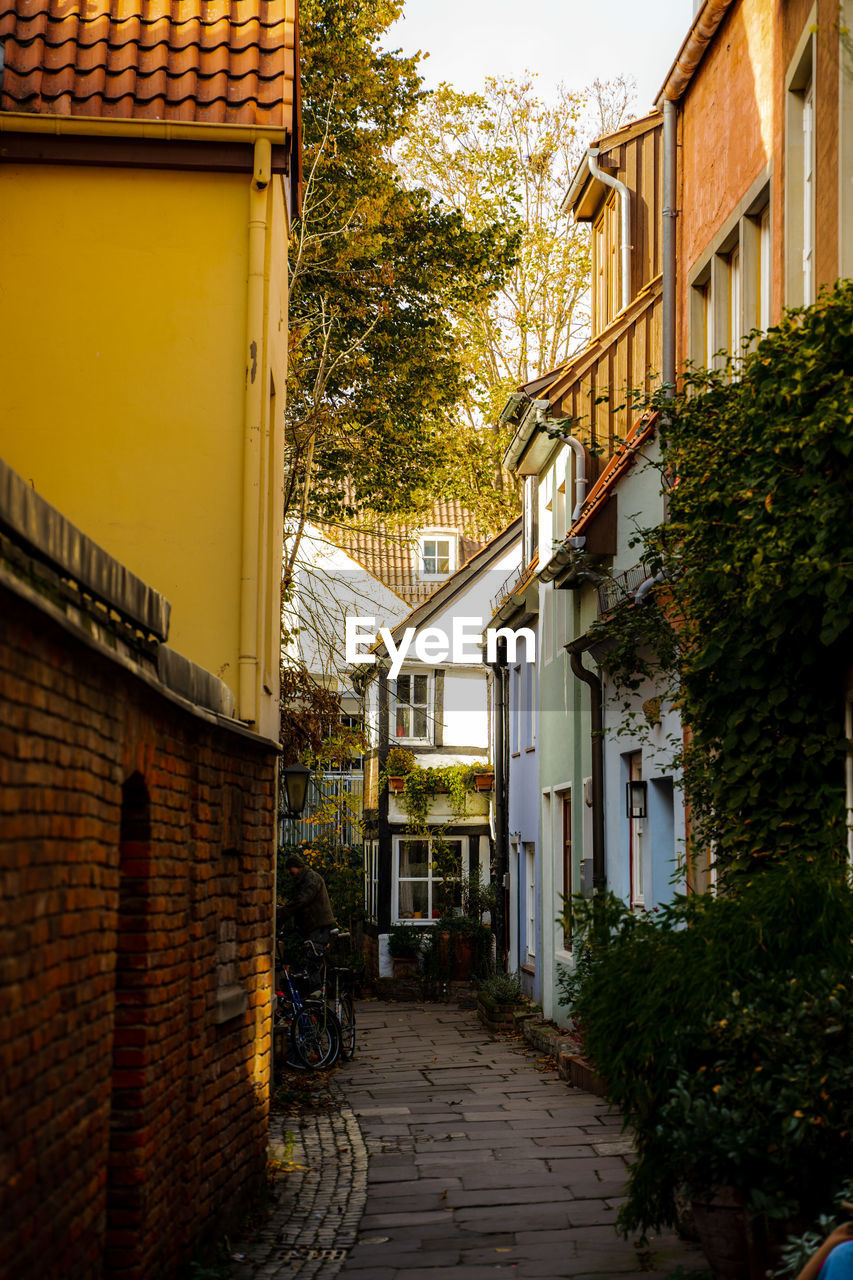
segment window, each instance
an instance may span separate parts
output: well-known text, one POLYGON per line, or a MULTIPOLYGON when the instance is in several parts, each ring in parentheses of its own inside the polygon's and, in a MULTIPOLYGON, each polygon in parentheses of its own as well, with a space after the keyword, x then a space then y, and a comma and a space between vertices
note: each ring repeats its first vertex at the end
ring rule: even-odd
POLYGON ((430 740, 430 720, 429 707, 431 678, 426 674, 400 674, 395 683, 393 714, 394 718, 394 737, 405 740, 425 742, 430 740))
MULTIPOLYGON (((572 807, 571 794, 562 796, 562 880, 560 892, 565 900, 560 907, 565 909, 573 892, 572 885, 572 807)), ((571 931, 566 929, 563 935, 563 946, 567 951, 572 949, 571 931)))
POLYGON ((533 663, 525 662, 522 667, 522 683, 523 687, 522 706, 524 729, 524 746, 527 751, 534 750, 536 743, 536 700, 535 693, 536 689, 534 679, 535 667, 533 663))
POLYGON ((720 367, 727 354, 741 355, 743 338, 754 329, 767 327, 770 321, 771 276, 769 183, 761 179, 734 212, 705 259, 690 275, 690 359, 701 368, 720 367))
MULTIPOLYGON (((630 887, 631 907, 643 909, 645 903, 644 888, 644 838, 645 818, 627 818, 629 826, 630 887)), ((642 782, 642 752, 633 752, 627 757, 629 782, 642 782)))
POLYGON ((367 918, 373 921, 377 921, 378 889, 378 850, 379 846, 377 840, 365 841, 365 906, 367 918))
POLYGON ((457 542, 456 535, 431 533, 419 537, 420 557, 420 573, 427 578, 444 578, 456 571, 456 552, 457 542))
MULTIPOLYGON (((395 891, 394 914, 395 922, 438 919, 450 907, 461 906, 461 881, 454 877, 450 894, 440 892, 448 886, 435 865, 437 853, 433 839, 396 837, 394 843, 394 869, 395 891)), ((452 862, 461 869, 462 840, 442 840, 441 862, 446 866, 452 862)))
POLYGON ((513 755, 519 755, 521 747, 521 666, 517 665, 512 668, 510 702, 510 750, 513 755))
POLYGON ((524 842, 525 860, 525 880, 526 950, 528 961, 534 960, 536 952, 536 910, 535 843, 524 842))
POLYGON ((615 192, 609 196, 593 226, 593 307, 592 326, 594 335, 600 333, 617 314, 620 308, 620 240, 621 236, 620 215, 615 192))
POLYGON ((735 244, 727 258, 728 316, 728 337, 727 348, 733 354, 737 354, 740 350, 742 333, 741 328, 741 291, 740 268, 740 246, 735 244))
POLYGON ((814 85, 811 79, 803 92, 802 113, 803 199, 802 274, 803 279, 802 290, 803 303, 807 305, 814 301, 814 105, 814 85))
POLYGON ((788 306, 811 305, 815 296, 815 124, 814 35, 816 14, 813 9, 788 70, 786 103, 785 180, 785 299, 788 306))
POLYGON ((538 549, 538 518, 539 484, 538 477, 533 475, 524 476, 523 503, 523 545, 522 550, 523 566, 526 567, 532 560, 538 549))

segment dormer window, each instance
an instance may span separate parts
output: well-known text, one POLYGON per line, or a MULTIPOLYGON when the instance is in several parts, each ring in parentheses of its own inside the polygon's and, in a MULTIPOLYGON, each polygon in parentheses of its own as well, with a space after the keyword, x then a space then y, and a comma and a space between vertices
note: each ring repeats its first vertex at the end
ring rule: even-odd
POLYGON ((457 534, 437 531, 421 534, 419 538, 420 573, 424 578, 433 579, 446 578, 457 569, 457 534))

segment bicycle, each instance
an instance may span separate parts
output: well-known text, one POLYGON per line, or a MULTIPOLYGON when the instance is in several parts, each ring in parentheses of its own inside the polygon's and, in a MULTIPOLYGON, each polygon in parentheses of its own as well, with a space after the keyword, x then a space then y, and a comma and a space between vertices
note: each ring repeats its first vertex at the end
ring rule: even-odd
POLYGON ((277 971, 283 976, 287 991, 276 989, 273 1016, 273 1031, 280 1036, 284 1033, 286 1048, 284 1058, 287 1065, 307 1069, 315 1069, 333 1065, 341 1052, 342 1036, 341 1028, 336 1016, 323 1000, 304 999, 299 989, 300 979, 304 979, 304 974, 292 972, 290 966, 285 964, 277 971))
MULTIPOLYGON (((328 965, 323 955, 323 970, 322 997, 331 1007, 341 1028, 341 1055, 350 1061, 354 1056, 356 1039, 356 1021, 352 993, 354 972, 346 966, 328 965), (328 977, 330 972, 334 980, 334 993, 327 993, 328 977)), ((337 930, 332 932, 332 942, 350 938, 349 932, 337 930)))

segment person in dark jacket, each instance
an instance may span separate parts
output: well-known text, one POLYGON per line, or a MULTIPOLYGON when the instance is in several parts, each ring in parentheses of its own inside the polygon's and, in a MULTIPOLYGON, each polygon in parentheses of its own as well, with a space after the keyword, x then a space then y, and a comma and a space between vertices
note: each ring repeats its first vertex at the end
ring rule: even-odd
MULTIPOLYGON (((317 872, 307 866, 299 854, 290 854, 285 861, 285 872, 292 882, 286 903, 277 909, 277 926, 280 931, 284 922, 292 918, 297 929, 305 942, 310 943, 321 953, 325 951, 336 923, 324 880, 317 872)), ((309 963, 309 967, 314 970, 315 966, 309 963)))

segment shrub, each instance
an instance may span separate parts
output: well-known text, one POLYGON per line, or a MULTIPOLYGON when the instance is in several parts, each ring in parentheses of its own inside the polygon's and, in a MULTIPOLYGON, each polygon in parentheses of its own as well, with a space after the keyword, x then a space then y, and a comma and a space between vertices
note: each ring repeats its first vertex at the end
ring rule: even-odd
POLYGON ((386 759, 385 770, 388 776, 405 776, 411 773, 416 767, 416 761, 414 753, 407 749, 397 746, 391 746, 386 759))
POLYGON ((388 938, 388 946, 390 955, 394 958, 415 958, 420 952, 424 942, 423 930, 415 926, 397 924, 390 927, 388 938))
POLYGON ((738 1188, 753 1216, 785 1218, 798 1213, 807 1219, 831 1202, 833 1192, 848 1171, 853 1125, 853 1004, 850 987, 850 943, 853 932, 853 893, 844 874, 804 856, 767 868, 722 897, 693 895, 639 918, 613 896, 573 904, 591 962, 573 997, 572 1010, 584 1028, 586 1053, 636 1134, 638 1153, 619 1220, 623 1230, 652 1229, 675 1220, 675 1194, 682 1188, 697 1196, 723 1184, 738 1188))
POLYGON ((515 1005, 521 1002, 523 998, 523 992, 519 973, 503 973, 497 972, 486 977, 480 984, 479 990, 484 994, 499 1004, 515 1005))

